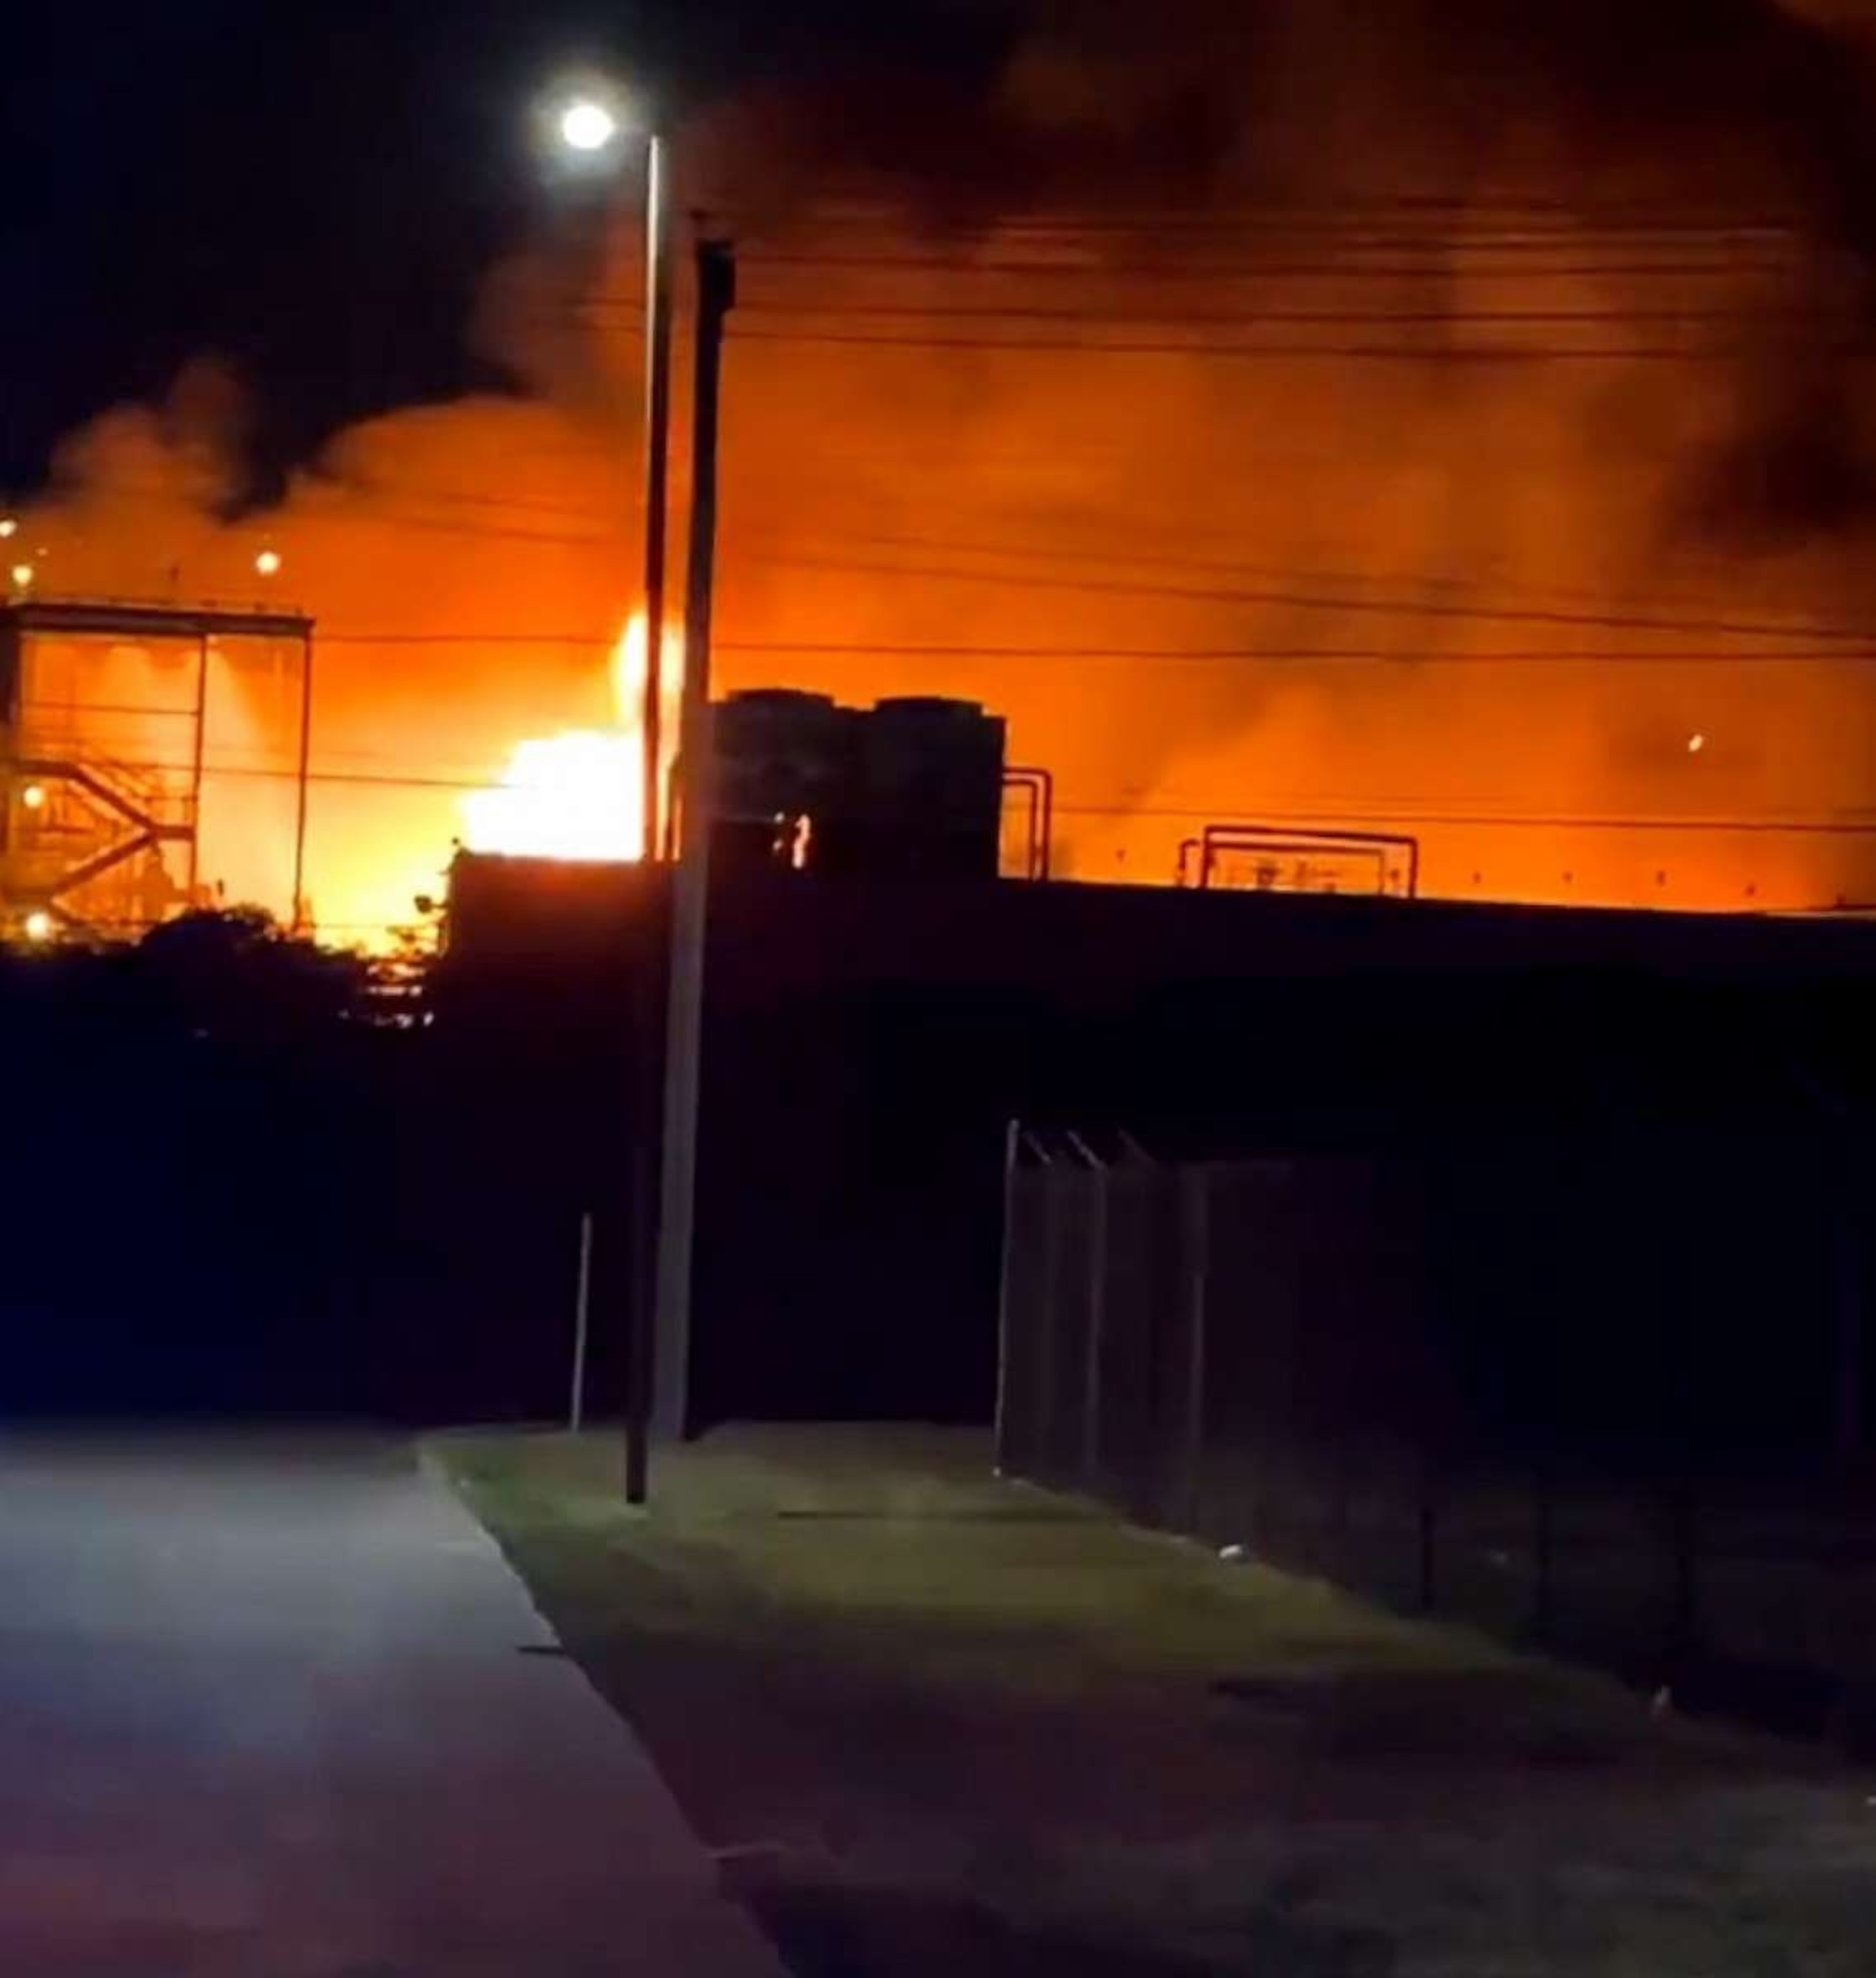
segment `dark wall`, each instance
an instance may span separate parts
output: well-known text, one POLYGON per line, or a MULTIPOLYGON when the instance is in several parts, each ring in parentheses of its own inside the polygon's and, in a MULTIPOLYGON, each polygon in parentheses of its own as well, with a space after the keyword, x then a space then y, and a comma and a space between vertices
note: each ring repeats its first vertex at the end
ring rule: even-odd
MULTIPOLYGON (((1809 1190, 1846 1185, 1779 1151, 1858 1138, 1871 1087, 1864 1012, 1876 953, 1870 929, 991 885, 885 887, 763 874, 719 893, 709 946, 694 1394, 701 1422, 736 1415, 986 1417, 993 1401, 1004 1123, 1129 1129, 1151 1149, 1378 1157, 1437 1152, 1457 1195, 1438 1311, 1456 1314, 1504 1295, 1504 1328, 1604 1282, 1633 1231, 1688 1232, 1647 1293, 1664 1312, 1709 1315, 1709 1351, 1734 1356, 1747 1412, 1802 1411, 1811 1398, 1780 1394, 1789 1356, 1760 1378, 1764 1326, 1790 1328, 1816 1306, 1816 1242, 1762 1254, 1743 1235, 1799 1216, 1809 1190), (1590 1193, 1554 1177, 1591 1169, 1590 1193)), ((8 1104, 0 1215, 0 1410, 299 1409, 455 1419, 551 1416, 565 1404, 581 1216, 595 1217, 594 1404, 619 1404, 635 1244, 634 1169, 657 1106, 650 1038, 664 991, 656 884, 633 873, 476 861, 458 889, 452 954, 420 1004, 378 1001, 359 968, 220 922, 184 924, 132 951, 0 958, 8 1104)), ((1664 1345, 1631 1341, 1618 1397, 1645 1418, 1664 1345)))
MULTIPOLYGON (((1414 1157, 1454 1199, 1428 1206, 1426 1325, 1453 1328, 1452 1354, 1573 1300, 1622 1351, 1619 1374, 1586 1354, 1584 1378, 1611 1408, 1653 1420, 1666 1318, 1696 1312, 1744 1367, 1742 1405, 1775 1413, 1812 1406, 1779 1394, 1789 1362, 1762 1381, 1751 1373, 1761 1328, 1817 1309, 1816 1236, 1808 1221, 1819 1136, 1852 1132, 1875 1085, 1861 1013, 1876 958, 1876 931, 1858 925, 1557 912, 1018 885, 880 887, 757 873, 718 889, 708 959, 694 1397, 700 1419, 787 1414, 987 1417, 994 1396, 1004 1126, 1008 1120, 1130 1131, 1151 1149, 1414 1157), (1769 1226, 1792 1232, 1785 1249, 1761 1254, 1745 1239, 1769 1226), (1626 1255, 1674 1258, 1627 1270, 1626 1255)), ((465 875, 441 1010, 449 1026, 453 997, 567 1030, 573 1002, 630 1007, 633 949, 614 876, 479 862, 465 875)))

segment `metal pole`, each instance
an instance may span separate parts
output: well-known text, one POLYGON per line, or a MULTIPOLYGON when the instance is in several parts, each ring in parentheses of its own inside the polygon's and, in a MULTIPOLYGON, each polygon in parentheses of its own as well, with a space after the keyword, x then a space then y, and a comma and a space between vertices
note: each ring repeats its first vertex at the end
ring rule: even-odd
POLYGON ((695 1240, 695 1206, 712 809, 710 711, 711 629, 717 495, 721 363, 725 320, 736 299, 733 252, 726 243, 700 240, 696 252, 697 303, 693 411, 692 498, 685 610, 685 663, 677 774, 681 833, 673 884, 673 918, 657 1278, 654 1422, 660 1434, 681 1440, 690 1427, 689 1377, 695 1240))
POLYGON ((1835 1454, 1840 1466, 1853 1466, 1863 1448, 1867 1433, 1868 1379, 1864 1332, 1865 1268, 1860 1178, 1846 1133, 1833 1151, 1835 1272, 1833 1285, 1836 1321, 1836 1370, 1834 1433, 1835 1454))
POLYGON ((313 689, 313 647, 309 633, 303 639, 302 681, 293 895, 293 928, 296 934, 306 931, 305 885, 313 689))
POLYGON ((1006 1124, 1003 1199, 1004 1222, 999 1304, 994 1438, 995 1474, 1004 1476, 1011 1470, 1008 1394, 1014 1319, 1012 1278, 1016 1255, 1016 1196, 1021 1137, 1021 1122, 1013 1120, 1006 1124))
POLYGON ((194 732, 191 776, 190 815, 187 889, 190 908, 198 905, 197 896, 200 882, 201 805, 204 769, 210 639, 206 630, 200 636, 198 648, 198 677, 194 716, 194 732))
MULTIPOLYGON (((645 519, 644 588, 647 668, 641 716, 642 854, 647 915, 655 918, 660 905, 650 876, 660 844, 662 685, 668 504, 670 315, 669 199, 664 140, 654 134, 648 142, 646 218, 646 289, 645 519)), ((625 1455, 627 1500, 640 1506, 648 1500, 657 1242, 660 1161, 656 1138, 660 1035, 658 998, 647 972, 636 1040, 634 1256, 632 1259, 625 1455)))
POLYGON ((648 863, 656 858, 660 842, 663 667, 668 514, 668 465, 670 416, 671 280, 668 174, 665 140, 654 134, 648 144, 646 219, 647 273, 646 282, 647 340, 644 605, 646 628, 646 673, 642 723, 644 799, 644 856, 648 863))
POLYGON ((1110 1176, 1108 1166, 1080 1136, 1072 1133, 1067 1136, 1076 1153, 1087 1163, 1095 1176, 1095 1193, 1088 1238, 1090 1265, 1084 1361, 1080 1465, 1081 1482, 1092 1490, 1100 1464, 1100 1433, 1104 1374, 1109 1259, 1110 1176))
POLYGON ((594 1230, 593 1216, 587 1211, 581 1219, 576 1298, 575 1328, 569 1414, 569 1433, 577 1434, 583 1427, 590 1307, 591 1274, 594 1230))
POLYGON ((1209 1169, 1200 1166, 1188 1170, 1184 1178, 1186 1234, 1188 1252, 1186 1365, 1183 1422, 1183 1470, 1180 1491, 1182 1520, 1189 1532, 1202 1529, 1206 1444, 1207 1335, 1209 1327, 1211 1225, 1209 1169))

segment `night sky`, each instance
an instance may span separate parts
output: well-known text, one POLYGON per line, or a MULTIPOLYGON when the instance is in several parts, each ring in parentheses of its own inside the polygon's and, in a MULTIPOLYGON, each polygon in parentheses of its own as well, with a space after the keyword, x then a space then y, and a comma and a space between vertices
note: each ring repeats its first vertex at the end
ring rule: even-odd
MULTIPOLYGON (((531 113, 545 85, 584 65, 650 84, 671 128, 766 89, 814 104, 779 138, 763 172, 786 175, 802 149, 822 147, 893 165, 929 200, 1037 184, 1037 130, 1001 123, 984 87, 1019 41, 1039 35, 1092 64, 1081 148, 1047 170, 1052 193, 1079 199, 1123 182, 1176 207, 1224 160, 1254 153, 1272 105, 1246 93, 1261 67, 1279 66, 1297 20, 1313 16, 1315 58, 1338 70, 1414 73, 1428 115, 1460 144, 1491 151, 1538 104, 1565 137, 1563 193, 1631 151, 1682 162, 1662 183, 1682 194, 1749 127, 1766 131, 1826 226, 1865 257, 1876 240, 1868 68, 1825 29, 1873 12, 1846 0, 641 0, 637 6, 577 0, 384 0, 355 11, 299 0, 176 0, 161 8, 121 1, 114 8, 42 5, 9 18, 0 74, 0 247, 10 279, 0 317, 0 498, 35 487, 56 438, 113 402, 159 397, 191 358, 220 356, 253 387, 256 493, 359 415, 503 382, 468 353, 463 331, 485 271, 554 223, 557 194, 532 152, 531 113), (938 109, 921 118, 877 83, 891 75, 938 109), (1136 114, 1107 114, 1131 87, 1143 91, 1136 114), (1161 68, 1172 79, 1153 94, 1140 80, 1161 68)), ((1345 125, 1331 143, 1305 132, 1305 163, 1338 166, 1364 131, 1345 125)), ((1254 170, 1238 190, 1255 199, 1266 190, 1254 170)), ((1388 188, 1387 155, 1370 176, 1388 188)))
POLYGON ((951 57, 983 33, 984 10, 935 0, 882 13, 859 0, 810 0, 786 8, 742 0, 703 9, 668 0, 629 8, 488 0, 375 0, 368 9, 240 0, 174 0, 163 7, 38 7, 10 15, 0 78, 0 246, 9 276, 0 332, 0 490, 35 485, 57 436, 110 402, 158 394, 191 356, 223 356, 256 389, 256 454, 270 468, 305 456, 327 432, 365 412, 495 382, 464 352, 462 329, 480 275, 495 256, 526 239, 553 197, 530 154, 529 105, 541 83, 583 63, 652 79, 673 108, 706 102, 748 81, 878 59, 913 63, 951 57))

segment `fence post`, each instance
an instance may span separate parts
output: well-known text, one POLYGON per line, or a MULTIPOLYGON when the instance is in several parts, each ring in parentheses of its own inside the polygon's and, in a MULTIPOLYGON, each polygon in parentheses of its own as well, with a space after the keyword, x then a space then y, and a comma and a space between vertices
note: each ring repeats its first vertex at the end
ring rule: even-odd
POLYGON ((1092 1488, 1098 1479, 1107 1293, 1110 1169, 1077 1135, 1068 1136, 1076 1151, 1089 1163, 1096 1176, 1096 1192, 1089 1235, 1090 1262, 1087 1322, 1085 1341, 1081 1444, 1081 1481, 1092 1488))
POLYGON ((1424 1447, 1420 1453, 1417 1513, 1418 1536, 1418 1594, 1420 1611, 1430 1613, 1437 1610, 1438 1596, 1437 1544, 1437 1507, 1435 1501, 1435 1464, 1431 1448, 1424 1447))
POLYGON ((1347 1581, 1350 1575, 1352 1553, 1352 1431, 1345 1411, 1338 1411, 1341 1416, 1334 1431, 1331 1454, 1331 1494, 1325 1554, 1325 1569, 1330 1576, 1347 1581))
POLYGON ((1007 1123, 1005 1133, 1003 1203, 1004 1219, 999 1302, 993 1458, 998 1475, 1010 1470, 1009 1378, 1015 1319, 1013 1308, 1013 1274, 1015 1266, 1017 1163, 1021 1139, 1021 1123, 1013 1120, 1007 1123))
POLYGON ((1668 1680, 1677 1679, 1696 1648, 1698 1630, 1698 1517, 1696 1487, 1688 1466, 1684 1461, 1671 1488, 1669 1507, 1673 1551, 1673 1589, 1668 1680))
POLYGON ((1833 1498, 1836 1514, 1828 1598, 1833 1635, 1832 1660, 1838 1685, 1829 1728, 1831 1743, 1846 1756, 1854 1757, 1865 1732, 1872 1679, 1876 1671, 1871 1658, 1869 1562, 1862 1538, 1869 1525, 1864 1453, 1868 1435, 1869 1372, 1866 1332, 1869 1272, 1861 1212, 1867 1166, 1860 1146, 1845 1135, 1835 1152, 1834 1166, 1837 1351, 1833 1498))
POLYGON ((1184 1474, 1180 1493, 1185 1508, 1183 1522, 1187 1530, 1196 1533, 1201 1525, 1209 1271, 1209 1172, 1202 1165, 1188 1169, 1183 1178, 1186 1200, 1186 1231, 1189 1248, 1188 1327, 1183 1431, 1184 1474))
POLYGON ((1550 1464, 1547 1459, 1540 1460, 1533 1472, 1533 1593, 1532 1625, 1534 1634, 1540 1640, 1549 1637, 1553 1626, 1554 1500, 1550 1464))
POLYGON ((574 1345, 571 1381, 569 1431, 577 1435, 583 1428, 589 1326, 591 1280, 594 1235, 594 1217, 589 1210, 581 1219, 576 1298, 574 1345))
POLYGON ((1035 1384, 1035 1404, 1030 1427, 1032 1478, 1053 1484, 1049 1458, 1054 1440, 1058 1341, 1057 1305, 1060 1214, 1059 1178, 1045 1146, 1037 1142, 1043 1194, 1041 1286, 1037 1307, 1035 1345, 1031 1375, 1035 1384))

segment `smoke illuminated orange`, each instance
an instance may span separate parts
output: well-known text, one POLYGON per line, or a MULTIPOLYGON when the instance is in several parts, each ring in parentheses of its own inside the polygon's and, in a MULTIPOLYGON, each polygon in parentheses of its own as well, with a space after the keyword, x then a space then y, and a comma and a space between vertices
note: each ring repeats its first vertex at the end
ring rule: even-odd
MULTIPOLYGON (((609 729, 569 730, 519 743, 498 786, 466 796, 462 804, 465 844, 475 852, 581 861, 636 862, 645 856, 644 713, 649 647, 644 614, 633 614, 612 656, 615 722, 609 729)), ((660 675, 662 783, 668 796, 682 684, 682 640, 667 628, 660 675)))

